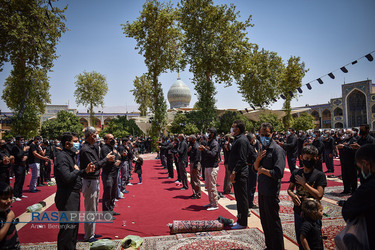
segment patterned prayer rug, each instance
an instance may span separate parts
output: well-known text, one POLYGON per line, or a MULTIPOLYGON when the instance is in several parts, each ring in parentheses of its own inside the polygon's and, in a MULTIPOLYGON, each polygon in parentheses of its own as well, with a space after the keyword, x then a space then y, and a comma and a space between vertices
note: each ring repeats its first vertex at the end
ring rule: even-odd
POLYGON ((223 230, 224 225, 217 220, 174 220, 173 222, 168 225, 170 229, 170 233, 172 234, 181 233, 193 233, 197 232, 216 231, 223 230))
POLYGON ((335 201, 346 200, 351 196, 349 195, 344 195, 340 193, 343 191, 343 186, 334 186, 332 187, 327 187, 325 188, 325 192, 324 197, 335 201))
POLYGON ((155 249, 169 249, 173 250, 194 249, 259 249, 263 249, 265 248, 263 232, 256 228, 249 228, 251 229, 222 231, 199 233, 180 234, 168 236, 148 237, 143 238, 144 242, 140 249, 142 250, 155 249))
MULTIPOLYGON (((323 241, 325 249, 335 249, 334 237, 344 228, 346 224, 344 220, 342 219, 325 219, 323 220, 322 221, 322 229, 323 235, 327 236, 327 239, 324 239, 323 241)), ((296 241, 295 231, 294 226, 294 222, 288 222, 286 223, 282 223, 283 230, 284 236, 288 238, 292 241, 297 244, 296 241)))
MULTIPOLYGON (((45 242, 43 243, 37 243, 21 244, 21 249, 24 250, 53 250, 57 249, 57 243, 55 242, 45 242)), ((77 250, 85 250, 89 249, 89 243, 87 242, 77 242, 77 246, 76 244, 77 250)), ((119 243, 120 245, 120 242, 119 243)))
MULTIPOLYGON (((280 195, 279 196, 280 202, 279 204, 280 208, 279 212, 281 221, 283 222, 294 221, 294 215, 293 206, 294 206, 291 198, 287 193, 287 191, 283 190, 284 191, 280 191, 280 195)), ((321 203, 323 207, 323 212, 325 216, 324 218, 338 218, 342 217, 341 212, 341 207, 335 204, 330 203, 326 201, 322 200, 321 203)), ((259 209, 252 209, 252 211, 256 216, 260 217, 259 209)), ((258 195, 257 193, 255 195, 254 202, 257 206, 258 204, 258 195)))

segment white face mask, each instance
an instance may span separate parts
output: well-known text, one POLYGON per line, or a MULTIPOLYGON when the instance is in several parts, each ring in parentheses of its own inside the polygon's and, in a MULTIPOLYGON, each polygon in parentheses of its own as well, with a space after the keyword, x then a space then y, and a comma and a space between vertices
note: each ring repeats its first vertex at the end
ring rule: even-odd
POLYGON ((95 143, 96 142, 99 140, 99 135, 97 133, 96 136, 94 139, 95 143))

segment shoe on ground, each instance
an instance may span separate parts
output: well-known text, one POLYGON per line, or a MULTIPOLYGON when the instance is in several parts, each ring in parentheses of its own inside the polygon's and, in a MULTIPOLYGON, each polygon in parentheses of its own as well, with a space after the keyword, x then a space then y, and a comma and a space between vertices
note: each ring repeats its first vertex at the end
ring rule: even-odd
POLYGON ((90 239, 85 242, 87 242, 91 243, 97 241, 98 239, 94 237, 90 238, 90 239))
POLYGON ((143 183, 141 182, 137 183, 138 185, 143 183))
POLYGON ((130 192, 126 190, 121 193, 125 194, 128 194, 130 192))
POLYGON ((134 185, 131 183, 126 184, 129 186, 130 186, 134 185))
POLYGON ((172 179, 172 177, 168 177, 168 179, 172 179))
POLYGON ((120 213, 114 212, 113 211, 113 216, 117 216, 121 214, 120 213))
POLYGON ((202 207, 206 208, 211 207, 211 204, 207 204, 202 207))
POLYGON ((116 198, 115 201, 116 202, 119 200, 116 198))
POLYGON ((179 182, 181 181, 177 180, 173 183, 181 183, 179 182))
POLYGON ((99 234, 95 234, 94 237, 95 238, 99 238, 103 236, 99 234))
POLYGON ((28 198, 28 196, 22 195, 21 198, 28 198))
POLYGON ((208 210, 206 211, 212 211, 217 210, 220 208, 218 207, 210 207, 206 209, 208 210))
POLYGON ((186 188, 182 188, 179 190, 186 190, 186 188))
POLYGON ((16 196, 15 201, 21 201, 21 198, 17 197, 16 196))
POLYGON ((191 199, 200 199, 202 198, 198 196, 195 196, 191 197, 191 199))
POLYGON ((246 226, 242 226, 238 224, 235 225, 231 227, 232 230, 243 229, 248 228, 246 226))
POLYGON ((256 205, 254 203, 251 207, 250 205, 249 208, 254 209, 258 209, 260 208, 256 205))

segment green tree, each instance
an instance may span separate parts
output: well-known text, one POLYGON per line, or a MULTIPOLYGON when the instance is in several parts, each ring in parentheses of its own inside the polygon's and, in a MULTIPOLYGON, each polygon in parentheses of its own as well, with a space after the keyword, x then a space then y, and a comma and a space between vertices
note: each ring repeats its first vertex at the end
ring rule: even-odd
POLYGON ((108 87, 105 76, 97 72, 93 71, 91 72, 84 72, 76 76, 77 81, 75 82, 76 88, 74 95, 76 97, 76 101, 77 105, 81 104, 84 106, 88 107, 90 115, 90 124, 92 127, 95 122, 94 111, 94 107, 104 106, 104 98, 108 91, 108 87))
POLYGON ((2 98, 14 114, 12 133, 27 136, 31 136, 37 133, 39 126, 39 114, 44 113, 45 105, 50 102, 49 88, 50 88, 47 75, 53 66, 53 60, 57 59, 56 50, 57 44, 62 34, 66 31, 65 24, 65 17, 63 14, 67 8, 61 9, 52 6, 53 0, 49 1, 45 0, 11 0, 0 2, 0 71, 2 71, 4 63, 9 62, 12 64, 13 68, 4 85, 2 98))
POLYGON ((247 102, 251 105, 257 105, 268 106, 267 103, 271 103, 280 93, 279 85, 284 71, 284 66, 281 58, 275 52, 271 52, 264 49, 260 50, 255 46, 252 51, 248 51, 247 57, 244 61, 242 72, 237 77, 237 82, 240 94, 242 94, 243 100, 247 102))
POLYGON ((162 87, 158 80, 160 75, 168 70, 176 70, 183 67, 182 58, 180 47, 181 39, 182 35, 180 30, 177 26, 177 17, 176 10, 171 3, 162 3, 156 0, 147 0, 137 20, 131 23, 128 21, 122 25, 125 36, 133 38, 137 41, 136 49, 144 56, 146 65, 148 69, 148 75, 152 81, 152 103, 151 110, 154 114, 154 118, 152 124, 151 134, 154 138, 159 135, 160 131, 166 125, 166 113, 167 107, 163 93, 162 87))
POLYGON ((260 114, 259 119, 260 120, 256 122, 255 131, 258 131, 262 123, 270 123, 273 127, 275 132, 276 131, 282 131, 284 130, 283 125, 281 121, 276 114, 275 114, 271 112, 267 113, 268 112, 263 112, 265 113, 260 114))
POLYGON ((216 127, 217 127, 218 133, 225 133, 225 134, 229 133, 231 128, 234 121, 239 119, 243 121, 245 125, 245 130, 250 132, 254 132, 254 127, 253 122, 250 121, 245 115, 241 114, 238 112, 230 111, 226 111, 224 114, 219 117, 216 127))
POLYGON ((64 132, 74 132, 81 136, 83 135, 82 130, 83 132, 83 126, 80 122, 78 117, 75 115, 67 111, 63 110, 62 110, 57 113, 56 119, 52 119, 44 121, 42 124, 40 133, 42 137, 53 139, 59 138, 64 132))
POLYGON ((136 87, 132 90, 130 90, 133 94, 135 98, 136 103, 140 105, 139 110, 141 114, 141 116, 146 116, 147 109, 151 107, 152 105, 152 83, 148 76, 144 74, 140 77, 136 77, 134 81, 134 87, 136 87))
POLYGON ((189 119, 188 115, 191 112, 187 113, 178 112, 175 116, 173 121, 172 121, 171 125, 168 130, 169 132, 174 134, 178 134, 182 133, 188 135, 193 134, 201 132, 200 131, 197 126, 197 125, 193 119, 189 119))
POLYGON ((139 127, 136 124, 134 120, 128 120, 126 116, 117 116, 117 117, 109 121, 108 125, 100 132, 100 136, 103 137, 108 133, 113 134, 115 138, 123 138, 129 135, 139 136, 143 134, 139 127))
POLYGON ((206 117, 212 120, 216 117, 215 99, 214 97, 216 93, 215 83, 224 83, 228 86, 230 86, 236 73, 239 69, 244 49, 249 45, 246 35, 246 29, 251 26, 251 15, 246 21, 242 22, 238 21, 239 14, 236 10, 234 5, 214 5, 212 0, 197 0, 195 1, 181 0, 179 15, 180 26, 184 32, 184 36, 183 47, 186 59, 190 66, 190 71, 194 74, 193 81, 198 98, 198 102, 197 107, 204 113, 206 117))
POLYGON ((290 127, 293 122, 293 119, 291 113, 291 100, 297 96, 297 88, 302 87, 302 80, 308 70, 306 70, 304 62, 300 62, 300 57, 291 56, 288 61, 288 64, 285 69, 283 75, 282 80, 279 85, 280 92, 283 93, 286 98, 283 105, 283 108, 286 113, 283 119, 284 129, 286 130, 290 127), (293 95, 293 98, 289 93, 290 91, 293 95))
POLYGON ((294 119, 293 128, 298 131, 298 130, 302 130, 305 131, 311 129, 313 129, 315 126, 314 121, 314 117, 309 114, 305 112, 304 112, 300 114, 300 116, 294 119))

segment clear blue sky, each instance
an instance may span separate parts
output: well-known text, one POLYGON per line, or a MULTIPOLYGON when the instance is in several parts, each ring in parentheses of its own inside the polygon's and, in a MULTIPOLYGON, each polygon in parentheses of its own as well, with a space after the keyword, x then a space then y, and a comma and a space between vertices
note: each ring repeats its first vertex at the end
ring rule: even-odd
MULTIPOLYGON (((262 48, 277 52, 285 61, 291 56, 300 56, 309 70, 303 80, 303 85, 311 81, 312 90, 308 91, 306 87, 302 87, 304 94, 292 102, 292 106, 300 106, 326 103, 332 98, 341 97, 341 84, 371 79, 375 83, 375 61, 369 62, 365 57, 355 65, 348 65, 349 73, 344 74, 339 70, 334 72, 336 79, 332 80, 327 76, 323 77, 324 84, 320 85, 314 80, 335 70, 375 50, 375 0, 318 0, 314 1, 300 0, 272 0, 268 1, 252 0, 234 0, 230 1, 214 1, 218 4, 234 2, 243 20, 251 14, 254 26, 247 31, 250 41, 256 43, 262 48)), ((109 91, 105 98, 105 106, 128 106, 129 111, 135 108, 136 104, 130 91, 133 87, 133 79, 147 71, 143 57, 134 49, 136 40, 124 37, 120 24, 137 19, 145 1, 115 0, 106 1, 98 0, 59 0, 55 5, 69 5, 66 14, 68 31, 61 38, 57 52, 60 57, 55 61, 54 72, 49 73, 51 89, 51 104, 67 104, 69 100, 72 108, 77 108, 74 95, 76 76, 84 71, 96 71, 106 75, 109 87, 109 91)), ((226 89, 221 85, 217 85, 216 104, 218 108, 244 108, 249 106, 237 92, 236 84, 226 89)), ((160 81, 163 86, 165 98, 170 87, 178 77, 176 72, 161 74, 160 81)), ((193 94, 190 106, 197 100, 191 80, 192 76, 187 67, 181 74, 182 80, 188 85, 193 94)), ((9 63, 0 74, 1 90, 2 92, 4 80, 9 76, 10 67, 9 63)), ((271 107, 279 110, 283 103, 281 99, 271 107)), ((1 99, 0 110, 9 110, 1 99)), ((85 110, 81 105, 78 109, 85 110)), ((175 4, 179 1, 171 1, 175 4)))

